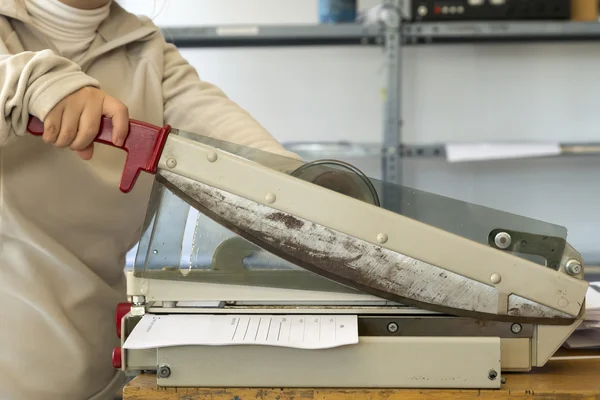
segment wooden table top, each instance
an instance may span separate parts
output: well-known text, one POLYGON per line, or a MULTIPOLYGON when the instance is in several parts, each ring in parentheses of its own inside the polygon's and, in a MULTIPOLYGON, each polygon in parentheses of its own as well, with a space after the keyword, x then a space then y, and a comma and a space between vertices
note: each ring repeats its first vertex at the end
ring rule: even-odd
POLYGON ((123 400, 298 400, 408 400, 419 399, 432 400, 509 399, 514 400, 541 399, 548 400, 555 399, 600 400, 600 351, 561 351, 542 368, 535 369, 528 373, 514 373, 504 374, 506 381, 499 390, 444 390, 402 389, 356 389, 258 388, 157 388, 155 375, 143 374, 134 378, 123 390, 123 400))

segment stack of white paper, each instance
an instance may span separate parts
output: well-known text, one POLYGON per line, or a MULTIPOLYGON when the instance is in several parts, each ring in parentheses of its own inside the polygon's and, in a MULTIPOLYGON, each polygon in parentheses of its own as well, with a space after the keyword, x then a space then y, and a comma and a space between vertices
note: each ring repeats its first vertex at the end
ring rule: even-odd
POLYGON ((585 319, 578 328, 565 343, 565 347, 570 348, 591 348, 600 347, 600 282, 591 282, 586 295, 586 312, 585 319))
POLYGON ((181 314, 160 315, 146 314, 135 327, 124 344, 124 349, 142 349, 189 345, 206 345, 210 346, 231 345, 262 345, 288 347, 307 349, 322 349, 358 343, 358 319, 356 315, 216 315, 181 314))

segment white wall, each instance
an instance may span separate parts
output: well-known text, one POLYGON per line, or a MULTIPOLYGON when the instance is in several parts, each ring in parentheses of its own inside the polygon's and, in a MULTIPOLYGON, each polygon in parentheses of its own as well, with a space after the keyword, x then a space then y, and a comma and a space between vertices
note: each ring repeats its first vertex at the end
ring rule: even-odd
MULTIPOLYGON (((579 44, 465 45, 408 47, 403 50, 403 92, 404 142, 425 143, 470 140, 517 140, 600 141, 599 107, 600 103, 600 42, 579 44)), ((236 101, 246 108, 281 141, 330 141, 379 142, 382 134, 382 109, 381 90, 385 73, 383 56, 380 47, 349 47, 226 49, 186 49, 181 52, 196 67, 203 78, 219 85, 236 101)), ((405 184, 412 186, 564 225, 569 229, 570 241, 584 253, 600 255, 596 226, 600 221, 600 207, 596 206, 599 195, 600 158, 588 158, 482 163, 450 166, 440 161, 408 161, 405 165, 405 184)), ((187 26, 191 25, 316 23, 318 18, 318 0, 121 0, 122 4, 133 12, 152 16, 160 26, 187 26)), ((363 160, 364 168, 374 175, 378 160, 363 160)), ((379 4, 377 0, 359 2, 361 8, 379 4)))

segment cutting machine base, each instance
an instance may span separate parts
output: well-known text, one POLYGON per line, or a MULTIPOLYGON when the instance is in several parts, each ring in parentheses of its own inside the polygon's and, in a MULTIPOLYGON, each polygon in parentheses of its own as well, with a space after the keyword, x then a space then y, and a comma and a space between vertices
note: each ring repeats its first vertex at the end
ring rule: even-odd
MULTIPOLYGON (((119 351, 117 362, 127 374, 150 370, 157 372, 157 385, 168 387, 280 387, 437 388, 492 389, 501 387, 503 372, 529 372, 532 367, 543 366, 581 321, 569 326, 545 326, 497 321, 485 321, 472 318, 451 316, 404 306, 360 294, 311 292, 312 300, 300 301, 288 290, 265 289, 265 295, 261 297, 261 288, 254 288, 254 301, 249 301, 252 290, 237 292, 235 286, 219 285, 223 299, 241 299, 236 301, 222 301, 218 307, 201 307, 179 306, 177 301, 147 300, 140 292, 152 286, 154 295, 161 293, 168 299, 170 292, 167 281, 135 278, 130 272, 128 276, 130 299, 135 302, 122 320, 119 315, 122 346, 135 326, 145 314, 160 315, 179 313, 196 314, 340 315, 347 314, 358 315, 359 344, 319 350, 312 350, 256 345, 206 346, 185 346, 119 351)), ((198 302, 211 298, 210 284, 194 283, 195 293, 205 293, 196 297, 198 302)), ((178 288, 186 287, 179 281, 178 288)), ((185 290, 178 293, 185 297, 185 290)))
POLYGON ((127 292, 133 305, 124 318, 119 318, 122 349, 114 353, 115 364, 129 373, 146 370, 156 370, 158 385, 178 387, 279 387, 500 388, 505 371, 528 371, 533 367, 543 366, 583 320, 587 284, 583 279, 583 257, 566 241, 567 231, 564 227, 368 178, 350 169, 341 170, 326 163, 308 164, 181 132, 168 138, 158 165, 157 182, 149 203, 145 229, 138 248, 133 270, 127 274, 127 292), (153 323, 142 316, 175 313, 271 316, 300 315, 352 316, 353 340, 338 347, 314 350, 270 346, 267 342, 232 344, 236 335, 207 344, 189 332, 221 332, 228 329, 197 324, 188 318, 162 318, 158 325, 175 332, 167 336, 162 328, 134 330, 135 323, 153 323), (146 350, 125 350, 128 335, 147 331, 159 338, 146 350), (184 336, 189 341, 157 347, 162 338, 184 336), (199 302, 214 302, 219 306, 203 307, 199 302), (180 320, 189 321, 182 331, 180 320))

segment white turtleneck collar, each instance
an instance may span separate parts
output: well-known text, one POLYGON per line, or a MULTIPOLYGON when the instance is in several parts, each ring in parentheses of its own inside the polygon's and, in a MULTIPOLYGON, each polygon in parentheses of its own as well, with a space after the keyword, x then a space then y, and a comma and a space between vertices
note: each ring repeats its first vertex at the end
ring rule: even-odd
POLYGON ((47 36, 50 41, 56 46, 62 56, 77 62, 85 55, 89 46, 96 36, 98 27, 109 16, 111 1, 99 8, 91 10, 84 10, 68 6, 57 0, 25 0, 26 7, 34 26, 47 36))

